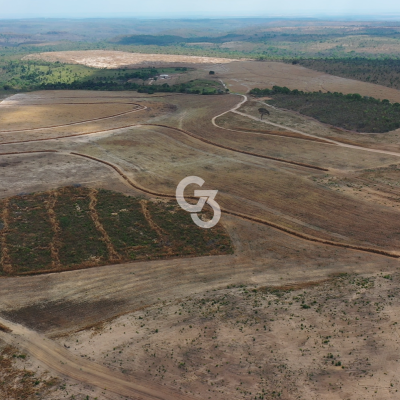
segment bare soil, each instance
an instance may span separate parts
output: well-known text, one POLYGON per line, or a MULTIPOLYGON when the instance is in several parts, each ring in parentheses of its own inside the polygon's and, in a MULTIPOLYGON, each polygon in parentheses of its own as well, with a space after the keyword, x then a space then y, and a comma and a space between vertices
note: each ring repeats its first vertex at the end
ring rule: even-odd
POLYGON ((115 68, 141 66, 150 66, 170 64, 172 65, 189 64, 223 64, 235 61, 227 58, 204 57, 179 55, 161 54, 151 54, 131 53, 119 51, 99 50, 90 50, 86 51, 77 51, 51 52, 32 54, 24 57, 25 60, 43 60, 53 62, 57 61, 72 64, 81 64, 97 68, 115 68))

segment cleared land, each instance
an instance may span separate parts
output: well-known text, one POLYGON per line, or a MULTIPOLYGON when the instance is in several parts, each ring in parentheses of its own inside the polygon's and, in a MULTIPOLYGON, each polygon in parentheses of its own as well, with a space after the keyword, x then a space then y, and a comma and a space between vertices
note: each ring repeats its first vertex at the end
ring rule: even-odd
POLYGON ((349 79, 339 77, 325 73, 316 71, 297 65, 274 62, 240 61, 219 66, 215 66, 215 70, 224 81, 229 89, 233 92, 245 93, 252 88, 271 88, 275 85, 280 86, 286 86, 292 90, 296 89, 306 91, 341 92, 346 94, 351 93, 358 93, 363 96, 370 96, 381 99, 387 99, 393 102, 400 102, 400 92, 394 89, 385 87, 370 83, 349 79))
POLYGON ((77 51, 57 52, 33 54, 24 57, 23 60, 43 60, 51 62, 56 62, 56 61, 73 64, 75 63, 97 68, 116 68, 138 66, 142 66, 165 65, 166 63, 175 64, 222 64, 236 61, 226 58, 205 57, 181 55, 161 54, 150 54, 130 53, 119 51, 97 50, 89 50, 87 51, 77 51))
MULTIPOLYGON (((57 243, 57 237, 72 245, 75 237, 60 234, 72 226, 64 217, 84 211, 79 232, 94 226, 93 234, 84 234, 99 244, 109 265, 60 273, 0 279, 2 338, 24 355, 25 347, 35 354, 27 361, 41 363, 54 375, 61 373, 60 361, 73 360, 73 366, 63 369, 66 376, 42 397, 47 400, 68 396, 94 396, 102 399, 130 397, 117 388, 146 379, 189 398, 263 398, 307 396, 313 398, 373 398, 397 396, 397 361, 391 361, 388 376, 382 373, 396 347, 395 326, 398 259, 386 255, 399 253, 398 156, 387 151, 380 153, 323 142, 331 135, 341 136, 336 130, 294 113, 271 109, 270 120, 280 122, 280 129, 245 116, 259 117, 257 102, 245 102, 240 109, 241 115, 231 112, 244 98, 237 96, 206 96, 184 95, 152 96, 121 92, 46 92, 12 97, 1 112, 10 113, 7 131, 26 128, 17 118, 39 102, 52 120, 59 112, 64 126, 50 128, 44 112, 43 130, 4 133, 9 144, 0 144, 1 183, 2 211, 2 246, 8 243, 4 232, 13 227, 16 234, 34 210, 43 225, 43 235, 35 243, 49 266, 60 265, 71 255, 57 243), (225 211, 221 221, 233 244, 234 254, 119 263, 126 252, 114 219, 125 213, 116 200, 103 201, 101 187, 144 199, 134 208, 155 238, 170 230, 177 213, 164 201, 153 202, 156 194, 174 196, 177 183, 187 175, 201 176, 206 182, 203 189, 218 189, 217 201, 225 211), (124 109, 126 101, 148 108, 128 115, 105 114, 111 118, 74 125, 74 114, 68 115, 67 106, 53 103, 104 103, 124 109), (92 371, 108 371, 126 383, 108 388, 107 393, 92 371), (59 201, 69 189, 55 189, 78 183, 89 187, 82 198, 59 201), (48 208, 40 201, 30 206, 28 194, 5 200, 22 192, 47 190, 48 208), (43 334, 49 342, 50 352, 35 351, 43 334), (15 330, 9 321, 22 324, 42 335, 15 330), (308 137, 290 130, 295 126, 316 137, 308 137), (362 252, 338 245, 362 246, 362 252), (358 275, 331 278, 339 272, 358 275), (280 286, 276 292, 266 286, 280 286), (26 138, 45 140, 24 142, 26 138), (308 282, 321 282, 321 287, 308 282)), ((16 253, 8 249, 1 257, 9 267, 16 253)), ((392 148, 399 146, 395 133, 388 132, 392 148)), ((366 139, 372 149, 376 136, 362 136, 357 144, 366 139)), ((96 104, 90 104, 93 119, 101 117, 96 104)), ((189 231, 176 240, 181 244, 191 235, 189 231)), ((37 234, 24 225, 31 240, 37 234)))

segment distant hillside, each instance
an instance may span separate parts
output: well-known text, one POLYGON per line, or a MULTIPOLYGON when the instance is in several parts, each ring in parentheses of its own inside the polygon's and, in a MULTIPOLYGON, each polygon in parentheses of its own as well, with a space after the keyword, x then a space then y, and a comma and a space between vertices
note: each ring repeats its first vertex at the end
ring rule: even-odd
POLYGON ((249 39, 249 35, 229 34, 217 37, 201 36, 203 37, 185 37, 173 35, 132 35, 120 36, 109 41, 123 45, 153 45, 164 46, 173 45, 181 43, 197 43, 202 42, 217 43, 221 43, 235 41, 243 41, 249 39))

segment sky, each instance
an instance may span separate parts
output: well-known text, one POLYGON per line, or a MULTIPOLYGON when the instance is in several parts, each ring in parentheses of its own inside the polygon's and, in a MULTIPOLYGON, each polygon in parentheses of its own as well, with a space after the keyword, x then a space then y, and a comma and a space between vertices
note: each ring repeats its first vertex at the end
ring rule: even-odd
POLYGON ((44 17, 48 18, 117 17, 152 17, 157 18, 164 17, 168 18, 179 17, 253 17, 286 16, 313 16, 368 15, 372 16, 385 15, 389 18, 395 14, 400 14, 400 0, 336 0, 332 1, 320 0, 284 0, 280 1, 272 0, 152 0, 148 1, 126 0, 66 0, 62 1, 46 0, 0 0, 0 19, 7 18, 31 18, 44 17))

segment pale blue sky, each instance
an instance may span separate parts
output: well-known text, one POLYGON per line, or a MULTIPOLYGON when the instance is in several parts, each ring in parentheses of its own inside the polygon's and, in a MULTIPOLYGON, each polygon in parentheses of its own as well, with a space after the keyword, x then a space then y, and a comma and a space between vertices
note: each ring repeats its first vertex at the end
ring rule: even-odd
POLYGON ((400 0, 336 0, 332 1, 322 0, 197 0, 152 0, 148 1, 126 0, 66 0, 62 1, 48 0, 0 0, 0 18, 53 17, 139 17, 143 16, 152 17, 212 16, 219 17, 224 16, 228 17, 233 16, 238 17, 253 16, 266 17, 270 16, 317 15, 362 15, 387 14, 389 18, 392 13, 400 14, 400 0))

